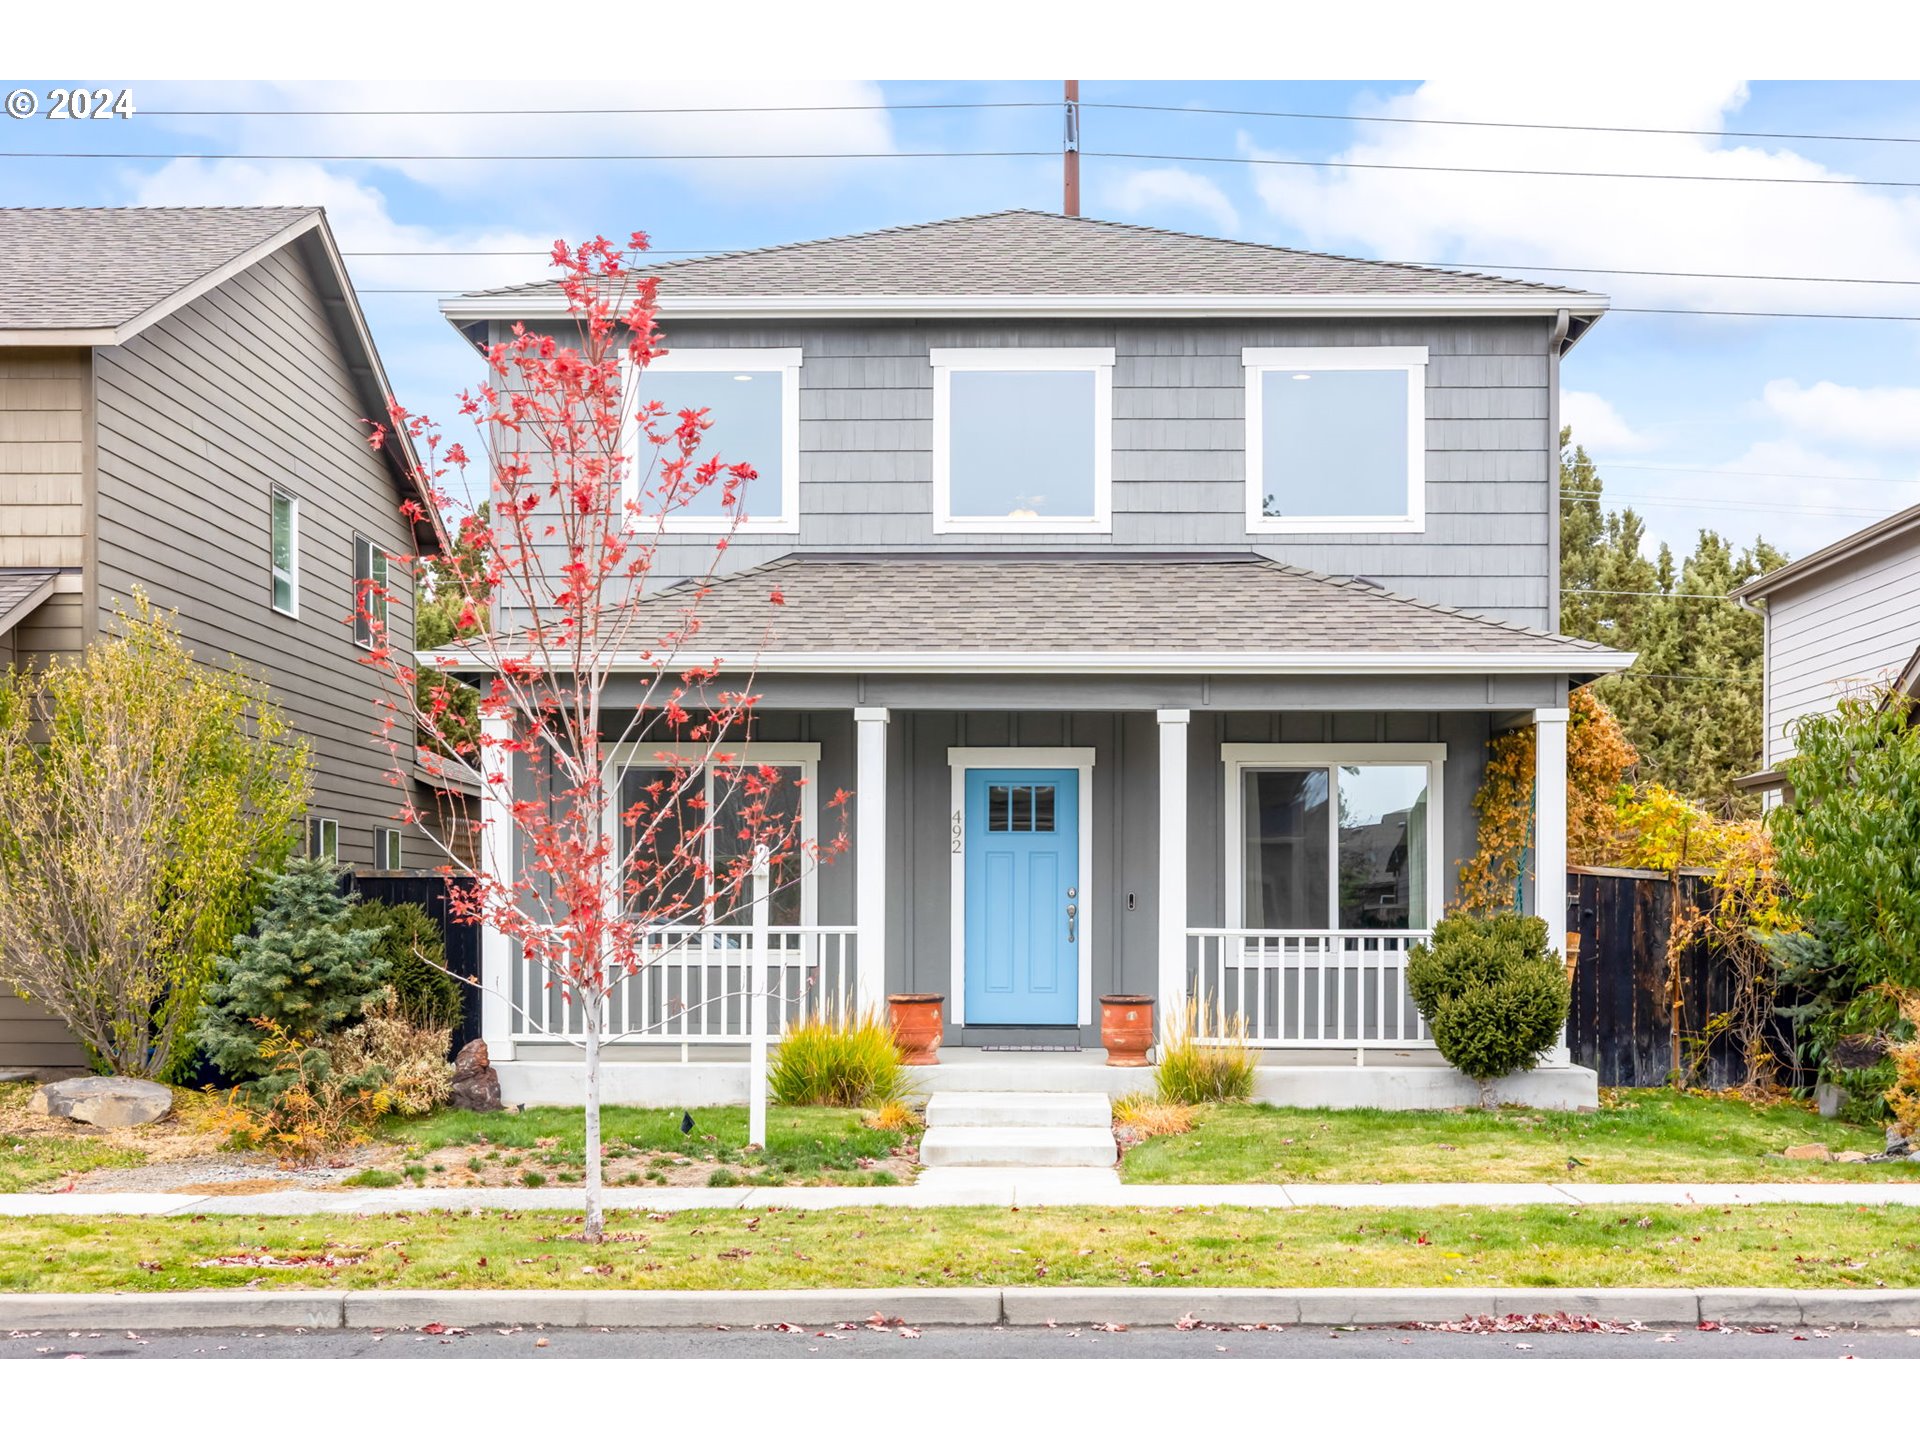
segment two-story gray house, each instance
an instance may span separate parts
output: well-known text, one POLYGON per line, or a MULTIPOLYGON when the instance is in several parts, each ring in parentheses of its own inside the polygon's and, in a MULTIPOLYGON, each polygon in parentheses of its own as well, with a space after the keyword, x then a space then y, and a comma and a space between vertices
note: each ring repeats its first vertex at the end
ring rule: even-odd
MULTIPOLYGON (((1630 664, 1631 656, 1556 634, 1558 367, 1607 302, 1594 294, 1490 276, 1345 258, 1019 210, 656 265, 669 354, 645 374, 642 395, 709 410, 711 450, 759 471, 703 613, 700 647, 756 670, 760 707, 748 755, 855 798, 851 857, 809 874, 775 906, 776 977, 788 1006, 878 1005, 891 991, 945 996, 946 1063, 922 1072, 928 1088, 1110 1088, 1099 1054, 1099 997, 1134 991, 1174 1015, 1193 997, 1243 1023, 1264 1058, 1260 1094, 1297 1103, 1458 1104, 1473 1088, 1439 1063, 1403 983, 1406 951, 1443 912, 1476 838, 1472 802, 1494 734, 1527 725, 1538 734, 1537 910, 1564 931, 1564 762, 1568 688, 1630 664), (785 597, 767 638, 768 592, 785 597)), ((628 1031, 608 1094, 694 1100, 741 1094, 735 943, 722 934, 671 947, 615 998, 614 1029, 628 1031)), ((486 1035, 509 1098, 577 1096, 572 1017, 496 936, 487 947, 486 1035)), ((445 301, 446 315, 478 344, 565 315, 556 287, 542 284, 445 301)), ((721 515, 686 513, 638 606, 670 616, 709 561, 721 515)), ((1518 1091, 1543 1104, 1593 1103, 1593 1077, 1557 1056, 1518 1091)), ((646 755, 614 758, 644 780, 646 755)))
MULTIPOLYGON (((75 657, 109 629, 136 587, 176 616, 186 644, 206 663, 238 663, 263 679, 312 754, 314 781, 307 846, 365 869, 436 863, 423 840, 394 818, 408 798, 393 785, 393 757, 377 735, 383 679, 363 662, 372 636, 356 618, 358 583, 379 578, 391 585, 389 624, 398 644, 412 641, 408 587, 388 558, 417 549, 399 506, 414 490, 402 439, 372 450, 364 417, 385 416, 389 384, 323 214, 318 208, 0 209, 0 669, 75 657)), ((58 1023, 11 995, 0 995, 0 1062, 23 1065, 77 1064, 79 1053, 58 1023)))

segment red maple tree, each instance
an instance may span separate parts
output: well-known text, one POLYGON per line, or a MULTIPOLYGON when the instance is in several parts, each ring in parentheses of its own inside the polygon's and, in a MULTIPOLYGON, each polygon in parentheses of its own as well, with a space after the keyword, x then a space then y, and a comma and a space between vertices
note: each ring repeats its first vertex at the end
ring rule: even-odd
MULTIPOLYGON (((753 467, 700 454, 709 420, 704 409, 673 412, 643 398, 646 367, 664 351, 657 321, 657 277, 635 275, 619 247, 601 238, 551 252, 569 318, 549 335, 514 325, 510 338, 485 347, 486 383, 460 396, 460 414, 476 433, 476 450, 446 440, 437 424, 394 403, 388 421, 411 437, 428 505, 408 501, 404 517, 438 554, 462 556, 432 573, 459 601, 455 644, 416 668, 411 645, 388 644, 383 588, 367 581, 355 604, 373 640, 367 661, 392 679, 380 719, 400 786, 417 765, 438 781, 460 775, 478 789, 480 816, 471 847, 408 802, 399 816, 438 850, 457 919, 495 930, 541 982, 537 998, 493 977, 494 993, 523 1015, 563 1013, 562 1035, 583 1050, 587 1238, 603 1234, 600 1099, 612 994, 662 951, 662 937, 736 923, 754 899, 757 861, 783 886, 845 849, 846 791, 830 797, 840 831, 828 842, 801 832, 798 781, 742 757, 755 706, 753 658, 728 662, 699 650, 700 607, 740 518, 753 467), (671 517, 716 489, 726 524, 697 579, 679 581, 670 600, 647 600, 671 517), (646 757, 644 780, 622 793, 609 761, 615 750, 646 757), (437 672, 460 672, 478 687, 478 727, 437 672), (453 482, 469 496, 478 477, 490 502, 484 515, 455 504, 453 482), (617 676, 618 706, 606 700, 617 676)), ((784 597, 769 591, 763 645, 784 597)))

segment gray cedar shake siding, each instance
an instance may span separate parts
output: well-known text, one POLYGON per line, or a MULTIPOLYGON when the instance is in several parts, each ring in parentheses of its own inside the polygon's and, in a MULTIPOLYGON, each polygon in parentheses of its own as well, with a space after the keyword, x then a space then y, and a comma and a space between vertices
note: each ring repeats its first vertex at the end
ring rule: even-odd
MULTIPOLYGON (((139 585, 157 604, 178 609, 185 640, 204 659, 231 654, 266 681, 311 750, 314 767, 312 813, 340 820, 340 859, 353 865, 373 862, 372 830, 399 809, 403 795, 388 782, 392 761, 376 733, 382 682, 352 642, 354 537, 357 533, 398 554, 411 550, 393 472, 367 444, 364 401, 351 385, 347 359, 306 262, 296 249, 281 250, 122 345, 97 352, 99 624, 139 585), (271 606, 271 491, 277 484, 299 500, 299 616, 280 615, 271 606)), ((411 610, 399 585, 389 622, 397 636, 411 634, 411 610)))

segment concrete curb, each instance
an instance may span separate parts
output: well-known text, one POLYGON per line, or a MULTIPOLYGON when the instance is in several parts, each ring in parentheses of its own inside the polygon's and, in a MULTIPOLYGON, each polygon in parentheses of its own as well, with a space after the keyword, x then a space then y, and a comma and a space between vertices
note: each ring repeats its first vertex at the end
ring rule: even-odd
POLYGON ((1562 1312, 1656 1325, 1701 1324, 1908 1328, 1920 1326, 1920 1290, 1654 1289, 1446 1289, 1119 1287, 984 1287, 735 1291, 412 1290, 408 1291, 215 1291, 184 1294, 0 1294, 0 1330, 397 1329, 436 1323, 451 1326, 690 1328, 787 1324, 812 1327, 864 1321, 876 1313, 917 1326, 1125 1324, 1144 1327, 1171 1326, 1187 1315, 1209 1324, 1372 1325, 1453 1321, 1469 1315, 1562 1312))

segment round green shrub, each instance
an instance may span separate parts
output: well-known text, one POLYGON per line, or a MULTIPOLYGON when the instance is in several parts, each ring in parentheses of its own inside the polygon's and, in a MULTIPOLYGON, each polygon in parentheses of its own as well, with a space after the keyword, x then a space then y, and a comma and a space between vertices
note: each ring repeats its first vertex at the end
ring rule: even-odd
POLYGON ((1558 1041, 1570 1005, 1570 986, 1563 965, 1548 946, 1547 922, 1537 917, 1502 915, 1490 917, 1450 916, 1436 925, 1431 941, 1411 947, 1407 970, 1408 987, 1444 1059, 1481 1085, 1482 1104, 1491 1105, 1491 1081, 1532 1067, 1558 1041))
POLYGON ((376 900, 363 900, 354 911, 354 926, 377 931, 372 951, 386 966, 386 979, 408 1019, 425 1028, 459 1031, 464 1003, 464 986, 446 971, 444 938, 441 929, 424 908, 412 903, 393 904, 376 900))

